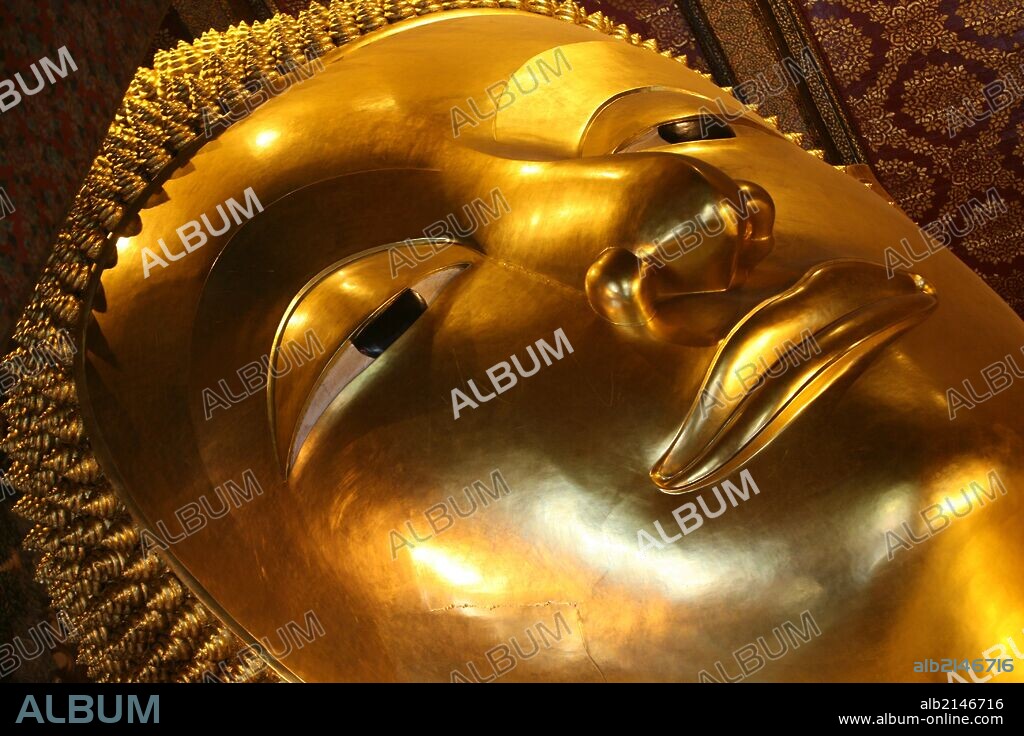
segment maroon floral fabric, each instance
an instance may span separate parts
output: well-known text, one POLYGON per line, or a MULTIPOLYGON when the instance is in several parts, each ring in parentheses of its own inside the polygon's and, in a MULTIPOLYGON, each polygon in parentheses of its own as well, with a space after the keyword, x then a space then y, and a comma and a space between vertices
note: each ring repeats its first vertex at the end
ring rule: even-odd
POLYGON ((1020 314, 1024 314, 1024 37, 1024 5, 1018 0, 796 0, 823 52, 876 173, 901 206, 917 223, 948 234, 952 251, 973 268, 1020 314), (989 205, 993 189, 1004 206, 989 205), (972 199, 990 208, 985 213, 971 203, 972 199))
POLYGON ((27 0, 0 3, 0 80, 11 80, 19 71, 30 90, 37 82, 30 66, 46 56, 59 67, 58 50, 65 45, 78 68, 52 84, 44 77, 46 86, 0 115, 0 184, 15 212, 4 207, 0 227, 0 350, 5 343, 17 317, 28 298, 58 230, 103 137, 133 73, 143 59, 151 36, 167 10, 167 0, 121 0, 115 5, 93 2, 61 2, 57 0, 27 0))

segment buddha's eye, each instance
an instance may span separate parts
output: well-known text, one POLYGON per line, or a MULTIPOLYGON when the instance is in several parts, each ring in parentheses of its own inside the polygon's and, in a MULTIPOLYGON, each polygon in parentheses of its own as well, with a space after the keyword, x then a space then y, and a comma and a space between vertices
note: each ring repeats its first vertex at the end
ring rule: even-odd
POLYGON ((736 138, 736 134, 730 124, 715 116, 706 113, 702 113, 659 124, 625 141, 614 151, 621 153, 648 150, 668 145, 736 138))
POLYGON ((729 124, 719 118, 706 114, 696 116, 663 124, 658 127, 658 135, 666 142, 672 144, 718 139, 733 138, 735 134, 729 124))
POLYGON ((427 308, 427 303, 421 295, 412 289, 407 288, 395 297, 378 312, 371 317, 351 338, 352 344, 358 352, 370 358, 376 359, 413 324, 427 308))
POLYGON ((333 266, 313 278, 284 317, 269 358, 267 386, 272 430, 283 472, 288 473, 313 429, 332 406, 338 411, 353 395, 349 386, 364 372, 402 344, 403 337, 415 332, 415 326, 457 276, 479 259, 479 255, 466 248, 452 244, 410 270, 392 271, 390 249, 376 249, 363 256, 333 266), (309 354, 295 352, 295 345, 306 345, 309 354))

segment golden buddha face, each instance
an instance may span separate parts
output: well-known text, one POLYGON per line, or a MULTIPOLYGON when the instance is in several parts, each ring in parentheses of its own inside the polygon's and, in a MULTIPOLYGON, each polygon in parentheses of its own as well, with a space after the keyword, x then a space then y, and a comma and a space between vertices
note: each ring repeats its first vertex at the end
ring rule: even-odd
POLYGON ((243 639, 264 642, 277 671, 303 680, 692 680, 738 676, 769 680, 914 680, 916 659, 975 658, 1024 623, 1009 616, 1024 609, 1019 588, 1005 584, 1024 557, 1018 489, 1024 477, 1020 384, 950 421, 946 392, 1024 343, 1024 325, 951 253, 938 252, 909 273, 885 269, 885 249, 922 237, 911 221, 861 182, 806 153, 704 78, 668 58, 554 19, 508 11, 463 11, 406 21, 331 53, 318 74, 272 99, 201 148, 140 212, 141 229, 118 240, 117 264, 103 274, 87 336, 79 389, 95 451, 159 554, 243 639), (937 537, 925 536, 921 511, 949 497, 960 505, 937 537), (966 515, 959 490, 990 486, 990 470, 1004 487, 966 515), (305 647, 280 636, 312 611, 320 629, 305 647), (807 635, 793 641, 787 621, 807 635))

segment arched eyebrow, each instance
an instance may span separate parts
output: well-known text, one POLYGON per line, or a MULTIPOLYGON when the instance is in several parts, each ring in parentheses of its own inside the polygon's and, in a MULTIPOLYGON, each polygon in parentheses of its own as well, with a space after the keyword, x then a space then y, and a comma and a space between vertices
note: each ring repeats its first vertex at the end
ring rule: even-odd
POLYGON ((401 340, 453 280, 481 256, 468 248, 453 245, 405 272, 400 279, 392 277, 388 253, 379 249, 320 274, 302 291, 282 321, 268 364, 268 408, 273 439, 281 471, 287 477, 316 425, 330 409, 343 403, 346 390, 358 376, 401 340), (299 334, 311 334, 322 352, 302 363, 286 350, 299 334))

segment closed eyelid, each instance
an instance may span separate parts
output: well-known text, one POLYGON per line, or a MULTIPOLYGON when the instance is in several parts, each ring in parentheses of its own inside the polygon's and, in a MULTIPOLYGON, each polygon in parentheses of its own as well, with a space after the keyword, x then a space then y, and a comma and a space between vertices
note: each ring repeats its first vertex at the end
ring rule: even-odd
POLYGON ((412 287, 403 290, 389 299, 366 318, 360 326, 344 341, 331 358, 310 391, 295 427, 288 454, 287 468, 293 465, 312 429, 334 401, 340 397, 353 380, 371 365, 414 324, 441 292, 467 265, 461 264, 435 272, 412 287))
POLYGON ((736 134, 732 125, 723 119, 712 115, 702 113, 683 117, 654 125, 624 141, 615 149, 614 153, 620 153, 645 150, 655 147, 670 145, 711 141, 735 138, 736 134))
POLYGON ((608 98, 593 114, 580 141, 578 151, 581 157, 602 156, 621 151, 638 139, 649 136, 655 139, 648 144, 647 149, 673 145, 658 136, 658 127, 704 117, 709 123, 713 119, 720 121, 737 136, 752 131, 753 127, 763 128, 739 102, 721 98, 721 91, 717 88, 700 93, 676 87, 653 86, 633 89, 608 98))
POLYGON ((281 470, 285 476, 289 473, 317 423, 331 410, 345 401, 346 391, 353 381, 402 338, 457 276, 479 259, 480 255, 460 246, 452 246, 432 257, 439 263, 426 263, 396 279, 389 268, 388 251, 379 251, 345 264, 314 280, 300 295, 282 323, 272 354, 268 379, 268 407, 271 429, 281 470), (294 347, 303 333, 312 335, 320 353, 303 362, 295 359, 294 347))

